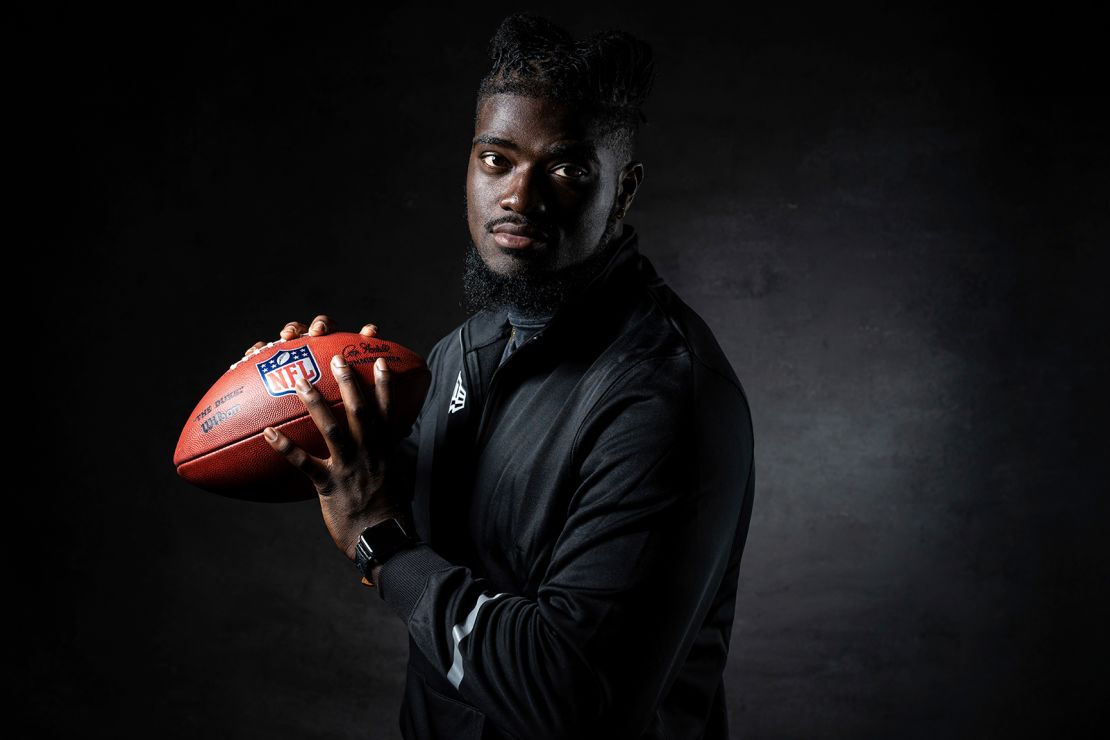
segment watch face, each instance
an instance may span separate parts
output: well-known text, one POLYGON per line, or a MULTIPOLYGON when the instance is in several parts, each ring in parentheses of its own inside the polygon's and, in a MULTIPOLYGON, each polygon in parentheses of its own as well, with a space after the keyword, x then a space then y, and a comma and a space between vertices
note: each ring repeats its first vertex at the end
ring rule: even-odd
POLYGON ((410 546, 413 540, 403 529, 397 519, 390 519, 366 529, 360 537, 360 546, 364 545, 370 559, 382 563, 395 552, 410 546))

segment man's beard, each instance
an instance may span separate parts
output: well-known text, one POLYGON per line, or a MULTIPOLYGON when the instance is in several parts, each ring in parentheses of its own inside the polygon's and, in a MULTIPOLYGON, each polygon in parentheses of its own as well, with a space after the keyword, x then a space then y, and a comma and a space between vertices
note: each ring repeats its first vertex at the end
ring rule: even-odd
POLYGON ((612 238, 617 223, 615 202, 598 245, 583 261, 555 270, 534 272, 527 269, 507 277, 492 271, 483 261, 474 244, 470 243, 466 251, 463 278, 465 311, 471 314, 487 308, 496 309, 512 308, 514 313, 527 316, 551 316, 571 295, 580 291, 600 270, 612 255, 615 244, 612 238))

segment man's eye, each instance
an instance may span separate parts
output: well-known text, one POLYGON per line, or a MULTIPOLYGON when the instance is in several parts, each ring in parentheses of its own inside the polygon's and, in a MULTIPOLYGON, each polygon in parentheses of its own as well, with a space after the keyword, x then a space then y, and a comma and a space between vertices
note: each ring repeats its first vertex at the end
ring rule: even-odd
POLYGON ((580 167, 573 165, 561 165, 554 171, 559 172, 560 170, 564 171, 562 176, 574 179, 581 179, 587 176, 588 172, 580 167))
POLYGON ((503 159, 499 154, 490 152, 492 153, 486 153, 480 156, 480 159, 488 165, 494 167, 502 166, 503 162, 499 161, 503 159))

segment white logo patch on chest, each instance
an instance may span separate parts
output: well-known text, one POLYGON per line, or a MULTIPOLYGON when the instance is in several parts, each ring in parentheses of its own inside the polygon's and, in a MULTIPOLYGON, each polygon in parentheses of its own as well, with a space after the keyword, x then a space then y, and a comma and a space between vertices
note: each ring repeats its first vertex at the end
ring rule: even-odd
POLYGON ((453 413, 463 408, 465 404, 466 394, 466 390, 462 384, 462 371, 460 371, 456 381, 449 406, 449 413, 453 413))

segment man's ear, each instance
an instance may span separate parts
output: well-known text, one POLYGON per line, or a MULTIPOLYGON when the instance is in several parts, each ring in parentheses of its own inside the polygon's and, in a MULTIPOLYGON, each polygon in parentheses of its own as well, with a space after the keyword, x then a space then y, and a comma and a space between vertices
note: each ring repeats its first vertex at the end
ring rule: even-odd
POLYGON ((644 167, 642 162, 632 160, 622 169, 618 185, 616 218, 623 218, 629 209, 644 178, 644 167))

